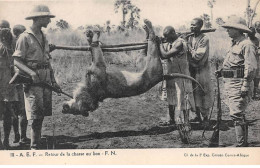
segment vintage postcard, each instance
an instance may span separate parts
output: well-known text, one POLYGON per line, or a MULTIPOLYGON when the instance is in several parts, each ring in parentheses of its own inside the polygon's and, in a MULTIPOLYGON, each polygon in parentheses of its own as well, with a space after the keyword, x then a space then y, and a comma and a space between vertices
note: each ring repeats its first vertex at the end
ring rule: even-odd
POLYGON ((260 164, 260 90, 259 86, 260 72, 259 46, 260 40, 260 0, 79 0, 49 0, 45 1, 35 0, 0 0, 0 159, 0 165, 25 164, 45 165, 50 164, 82 164, 101 165, 105 164, 152 165, 235 164, 251 165, 260 164))

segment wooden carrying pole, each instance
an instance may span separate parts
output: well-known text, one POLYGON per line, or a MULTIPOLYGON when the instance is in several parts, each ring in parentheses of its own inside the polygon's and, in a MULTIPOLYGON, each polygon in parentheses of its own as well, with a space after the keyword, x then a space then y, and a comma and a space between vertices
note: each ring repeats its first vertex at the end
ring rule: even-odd
POLYGON ((55 45, 55 49, 69 50, 84 51, 90 51, 91 47, 89 46, 63 46, 55 45))
POLYGON ((100 47, 102 48, 111 48, 122 47, 133 46, 144 45, 148 45, 148 43, 146 42, 142 42, 144 43, 129 43, 125 44, 111 45, 106 45, 100 47))
MULTIPOLYGON (((142 45, 138 46, 127 47, 111 48, 105 48, 105 46, 101 46, 102 51, 105 52, 115 52, 128 51, 135 50, 146 49, 147 47, 147 45, 142 45)), ((81 51, 90 51, 91 47, 89 46, 57 46, 59 45, 55 46, 55 49, 72 50, 81 51)))
MULTIPOLYGON (((148 44, 147 42, 140 42, 138 43, 129 43, 125 44, 109 45, 102 45, 100 46, 103 52, 117 52, 128 51, 135 50, 146 49, 148 44)), ((82 51, 90 51, 91 47, 92 46, 65 46, 55 45, 55 48, 53 49, 71 50, 82 51)), ((191 32, 180 32, 179 34, 183 35, 187 37, 193 35, 193 33, 191 32)), ((217 29, 204 29, 200 31, 203 33, 213 32, 217 29)))
MULTIPOLYGON (((194 33, 189 31, 185 31, 187 32, 176 32, 179 34, 183 35, 187 37, 193 35, 194 35, 194 33)), ((201 33, 203 33, 215 32, 217 30, 214 28, 210 28, 212 29, 203 29, 202 28, 201 33)))

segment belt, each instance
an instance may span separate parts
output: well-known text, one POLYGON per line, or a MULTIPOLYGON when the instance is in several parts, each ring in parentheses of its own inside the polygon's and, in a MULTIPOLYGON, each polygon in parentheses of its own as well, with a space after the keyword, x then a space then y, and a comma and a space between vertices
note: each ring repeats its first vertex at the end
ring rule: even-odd
POLYGON ((48 69, 49 68, 49 64, 37 64, 37 69, 48 69))
POLYGON ((27 63, 28 67, 34 70, 41 69, 49 69, 50 67, 48 63, 27 63))
POLYGON ((244 68, 237 68, 239 69, 232 70, 228 69, 230 70, 223 69, 221 72, 222 77, 225 78, 243 78, 244 76, 244 68))

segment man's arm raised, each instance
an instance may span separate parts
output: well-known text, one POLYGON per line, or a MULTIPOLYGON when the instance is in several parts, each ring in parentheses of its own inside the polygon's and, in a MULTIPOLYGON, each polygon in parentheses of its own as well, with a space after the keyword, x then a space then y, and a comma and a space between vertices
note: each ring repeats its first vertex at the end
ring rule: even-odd
POLYGON ((183 46, 183 43, 182 42, 178 42, 168 51, 165 50, 162 43, 160 44, 161 58, 163 59, 167 59, 171 57, 175 57, 173 56, 177 54, 182 50, 183 46))

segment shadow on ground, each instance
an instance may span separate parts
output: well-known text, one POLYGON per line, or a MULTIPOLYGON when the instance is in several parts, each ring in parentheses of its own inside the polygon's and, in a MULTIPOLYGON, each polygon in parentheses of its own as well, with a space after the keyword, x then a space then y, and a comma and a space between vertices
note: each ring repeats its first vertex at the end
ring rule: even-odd
MULTIPOLYGON (((173 126, 162 127, 158 126, 155 126, 151 128, 150 129, 137 131, 129 130, 114 132, 101 132, 103 133, 95 132, 87 135, 72 137, 74 136, 67 136, 63 135, 57 136, 43 136, 41 142, 41 149, 75 149, 79 146, 76 143, 88 141, 98 139, 102 139, 118 137, 140 136, 149 135, 156 135, 169 133, 176 130, 177 129, 173 126)), ((205 127, 198 123, 191 123, 191 126, 192 130, 204 130, 211 131, 215 130, 212 128, 217 124, 216 120, 211 120, 208 127, 204 128, 205 127)), ((221 132, 222 131, 227 131, 230 127, 234 127, 233 124, 232 120, 222 120, 219 128, 221 132)), ((30 144, 29 143, 25 144, 11 147, 11 150, 26 150, 30 149, 30 144)), ((251 146, 259 146, 260 142, 252 142, 251 146)), ((247 122, 252 125, 256 120, 251 120, 247 122)))

